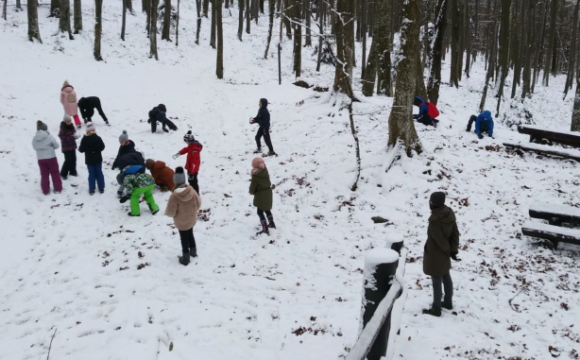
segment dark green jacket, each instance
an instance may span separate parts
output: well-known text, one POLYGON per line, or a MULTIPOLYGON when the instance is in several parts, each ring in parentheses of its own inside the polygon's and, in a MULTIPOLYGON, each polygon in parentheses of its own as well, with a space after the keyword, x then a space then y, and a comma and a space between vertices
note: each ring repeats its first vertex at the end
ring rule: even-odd
POLYGON ((251 182, 249 190, 250 194, 254 195, 254 200, 253 205, 259 209, 265 211, 270 211, 272 208, 273 198, 271 184, 267 168, 265 168, 256 173, 252 175, 251 182))
POLYGON ((447 205, 433 210, 429 219, 428 236, 424 249, 423 270, 426 275, 433 276, 440 276, 448 274, 451 268, 451 264, 450 257, 452 253, 457 253, 459 244, 459 233, 454 213, 447 205))

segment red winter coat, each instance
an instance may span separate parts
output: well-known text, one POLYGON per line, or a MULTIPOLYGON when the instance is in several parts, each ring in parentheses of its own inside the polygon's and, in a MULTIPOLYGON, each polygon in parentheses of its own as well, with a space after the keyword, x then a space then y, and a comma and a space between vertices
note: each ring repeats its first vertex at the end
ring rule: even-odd
POLYGON ((201 161, 200 156, 200 152, 202 151, 203 147, 199 142, 195 141, 195 142, 182 149, 179 153, 183 155, 187 154, 187 161, 186 159, 185 169, 188 173, 193 175, 198 173, 201 161))

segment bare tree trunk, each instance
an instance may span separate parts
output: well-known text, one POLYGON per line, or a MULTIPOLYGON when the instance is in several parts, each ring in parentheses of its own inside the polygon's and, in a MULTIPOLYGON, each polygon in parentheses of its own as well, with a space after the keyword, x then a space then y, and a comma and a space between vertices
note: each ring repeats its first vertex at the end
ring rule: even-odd
POLYGON ((420 61, 420 41, 419 37, 420 29, 420 1, 416 0, 406 0, 403 5, 403 18, 407 20, 401 26, 402 59, 398 64, 395 96, 392 109, 389 118, 389 132, 388 147, 393 148, 400 140, 404 145, 407 156, 411 157, 414 150, 418 153, 422 151, 420 142, 414 126, 414 122, 412 118, 412 107, 417 83, 416 79, 418 66, 417 65, 420 61))
POLYGON ((393 19, 392 14, 392 0, 382 0, 379 2, 375 3, 375 9, 377 13, 377 17, 375 20, 377 24, 375 36, 373 41, 377 41, 378 50, 377 89, 377 94, 384 95, 389 97, 393 96, 391 54, 393 33, 391 32, 393 19))
POLYGON ((469 6, 469 2, 466 2, 464 14, 464 32, 465 54, 465 74, 468 79, 470 76, 470 72, 472 60, 472 49, 473 41, 472 37, 470 15, 469 6))
POLYGON ((463 60, 464 56, 463 56, 465 49, 465 28, 464 30, 465 22, 465 1, 459 1, 459 25, 460 23, 459 32, 459 36, 458 57, 455 72, 459 83, 462 79, 463 60))
POLYGON ((294 58, 293 69, 295 73, 296 78, 301 77, 301 71, 302 37, 302 29, 301 22, 302 16, 301 12, 302 8, 302 0, 294 0, 293 7, 293 23, 292 25, 294 29, 294 45, 293 50, 294 58))
POLYGON ((126 23, 126 16, 127 10, 126 1, 124 0, 122 0, 122 22, 121 37, 122 41, 125 41, 126 23))
POLYGON ((499 113, 501 102, 504 92, 504 87, 509 68, 509 56, 510 34, 510 16, 511 0, 502 0, 502 16, 501 20, 500 43, 499 62, 500 72, 499 79, 500 83, 497 95, 498 100, 496 113, 496 117, 499 117, 499 113))
POLYGON ((29 41, 34 42, 35 38, 40 44, 42 41, 39 30, 37 1, 32 0, 27 1, 28 25, 28 35, 29 41))
MULTIPOLYGON (((520 16, 519 21, 519 25, 516 18, 515 23, 513 29, 514 31, 512 36, 514 41, 512 45, 512 56, 514 64, 514 74, 512 84, 512 88, 511 99, 515 98, 516 94, 517 86, 520 85, 522 64, 522 56, 523 51, 522 46, 526 41, 525 36, 526 36, 525 25, 525 12, 523 6, 524 0, 515 0, 515 8, 520 8, 519 13, 520 16), (516 31, 516 29, 520 29, 520 32, 516 31)), ((517 17, 515 10, 514 12, 514 16, 517 17)))
POLYGON ((21 0, 16 0, 16 12, 18 12, 22 10, 23 10, 21 4, 21 0))
POLYGON ((79 34, 79 32, 83 29, 82 18, 82 9, 81 0, 74 0, 74 34, 79 34))
POLYGON ((176 23, 176 46, 178 46, 179 42, 179 30, 180 12, 180 0, 177 0, 177 4, 176 23))
POLYGON ((459 64, 460 50, 460 20, 461 22, 458 0, 451 0, 451 23, 452 29, 451 36, 452 34, 451 47, 451 58, 450 81, 450 86, 458 87, 459 84, 458 73, 457 69, 459 64))
POLYGON ((164 15, 162 33, 162 40, 171 41, 170 37, 171 21, 171 0, 164 0, 164 15))
POLYGON ((203 0, 203 16, 207 18, 208 18, 209 10, 209 4, 210 0, 203 0))
POLYGON ((288 39, 292 39, 292 26, 290 21, 291 13, 291 11, 289 15, 289 5, 288 5, 290 0, 283 0, 284 2, 284 12, 283 21, 286 28, 286 31, 288 39))
MULTIPOLYGON (((525 62, 523 72, 523 81, 521 97, 523 99, 530 94, 531 90, 531 81, 532 73, 531 75, 532 61, 533 56, 532 52, 532 48, 536 41, 536 36, 537 32, 534 25, 535 11, 536 1, 534 0, 530 3, 526 0, 525 2, 527 6, 525 10, 526 14, 526 22, 524 31, 528 33, 526 39, 524 55, 525 62)), ((540 48, 536 50, 540 53, 540 48)))
POLYGON ((5 21, 7 21, 7 0, 4 0, 3 3, 3 7, 2 16, 5 21))
POLYGON ((146 9, 145 10, 147 15, 146 20, 146 28, 147 36, 149 39, 150 35, 151 15, 152 1, 154 0, 144 0, 144 4, 146 7, 146 9))
POLYGON ((69 35, 69 39, 72 40, 74 39, 72 35, 70 16, 70 0, 61 0, 60 3, 60 13, 59 28, 61 32, 67 32, 69 35))
POLYGON ((151 6, 150 11, 151 15, 150 34, 150 58, 155 58, 155 60, 158 60, 157 36, 157 20, 158 8, 159 0, 151 0, 151 6))
POLYGON ((574 101, 574 105, 572 115, 571 127, 571 131, 580 131, 580 73, 578 73, 577 80, 577 86, 574 101))
POLYGON ((531 93, 534 93, 537 80, 538 80, 542 53, 542 50, 544 46, 545 41, 547 21, 548 9, 548 3, 544 2, 544 7, 543 11, 544 13, 542 25, 542 31, 539 46, 537 46, 538 51, 536 57, 534 67, 533 81, 532 84, 531 93))
POLYGON ((216 75, 218 79, 223 79, 224 74, 223 61, 223 32, 222 9, 222 0, 213 0, 216 2, 215 7, 212 11, 215 11, 216 15, 217 39, 217 48, 216 71, 216 75))
POLYGON ((264 56, 264 59, 267 59, 270 45, 272 37, 273 28, 275 11, 275 0, 269 0, 269 28, 267 41, 267 45, 264 56))
POLYGON ((497 38, 499 30, 499 25, 497 20, 499 11, 499 4, 497 3, 502 0, 495 0, 493 22, 492 28, 493 30, 490 45, 491 46, 485 83, 482 96, 482 99, 480 103, 480 112, 483 112, 485 109, 486 100, 489 86, 489 82, 493 76, 494 72, 496 59, 497 55, 497 38))
POLYGON ((305 9, 304 16, 306 20, 306 25, 305 32, 306 30, 305 46, 311 47, 312 46, 311 33, 311 21, 312 15, 311 11, 310 2, 312 0, 304 0, 304 7, 305 9))
POLYGON ((244 22, 244 9, 245 11, 244 4, 244 0, 239 0, 238 3, 239 7, 238 28, 238 38, 241 42, 242 41, 244 22))
POLYGON ((550 32, 548 46, 546 50, 546 55, 544 68, 543 85, 548 87, 549 85, 550 70, 552 66, 553 54, 555 50, 556 42, 556 36, 557 32, 556 25, 558 9, 558 4, 559 0, 552 0, 551 12, 550 27, 550 32))
POLYGON ((440 9, 436 22, 433 49, 432 62, 428 84, 428 97, 430 102, 437 104, 439 96, 439 92, 441 80, 441 68, 442 62, 443 42, 447 21, 447 9, 449 0, 439 0, 438 8, 440 9))
POLYGON ((578 25, 578 20, 580 5, 580 0, 577 0, 576 5, 574 10, 573 23, 573 28, 571 38, 571 47, 570 51, 568 69, 564 92, 564 99, 566 98, 568 91, 572 88, 575 70, 576 60, 576 53, 578 25))
POLYGON ((354 14, 352 10, 353 5, 351 0, 337 0, 337 6, 335 15, 334 28, 337 48, 335 74, 334 84, 333 88, 335 92, 341 92, 347 95, 351 99, 355 98, 352 88, 352 79, 350 73, 352 75, 351 50, 347 49, 350 43, 348 39, 347 39, 349 31, 346 26, 347 23, 353 23, 354 14))
POLYGON ((201 0, 196 0, 197 21, 196 34, 196 44, 199 45, 199 40, 201 27, 202 17, 201 11, 202 9, 202 4, 201 0))
POLYGON ((251 28, 251 0, 246 0, 246 33, 249 34, 250 34, 251 28))
POLYGON ((54 17, 56 9, 59 9, 60 5, 60 0, 51 0, 50 7, 50 17, 54 17))
POLYGON ((101 48, 102 26, 102 8, 103 0, 95 0, 95 33, 94 52, 94 56, 95 60, 99 61, 103 61, 101 53, 101 48))
POLYGON ((217 22, 216 5, 216 1, 218 0, 210 0, 211 4, 211 10, 212 14, 211 21, 210 45, 213 49, 216 49, 216 31, 217 27, 216 20, 217 22))
MULTIPOLYGON (((324 31, 325 8, 325 0, 318 0, 318 19, 319 23, 318 25, 320 34, 318 38, 319 41, 318 44, 317 65, 316 70, 318 73, 320 70, 322 55, 323 39, 325 38, 324 31)), ((280 38, 281 36, 283 34, 280 34, 280 38)))
POLYGON ((134 10, 132 4, 132 0, 126 0, 126 6, 129 12, 131 12, 131 14, 134 14, 134 10))

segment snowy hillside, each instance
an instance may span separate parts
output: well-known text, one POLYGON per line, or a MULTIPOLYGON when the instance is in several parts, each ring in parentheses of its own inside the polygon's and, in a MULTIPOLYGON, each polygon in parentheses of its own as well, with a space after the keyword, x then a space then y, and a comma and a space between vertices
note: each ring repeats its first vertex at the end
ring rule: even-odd
MULTIPOLYGON (((50 359, 91 359, 314 360, 343 358, 358 336, 364 251, 385 245, 388 234, 401 233, 409 250, 406 279, 409 292, 394 355, 398 359, 547 359, 557 351, 564 358, 578 356, 580 335, 575 322, 580 316, 580 248, 571 246, 553 252, 534 246, 518 235, 531 203, 542 201, 580 207, 578 163, 509 153, 500 145, 507 140, 528 141, 498 118, 495 139, 479 140, 465 131, 465 124, 480 102, 484 71, 480 62, 459 89, 443 86, 440 103, 441 123, 437 129, 416 127, 426 152, 398 163, 385 174, 387 124, 392 98, 363 98, 354 107, 360 140, 363 168, 357 192, 349 191, 355 177, 356 159, 346 111, 339 106, 340 99, 292 85, 291 43, 283 44, 283 86, 278 85, 276 59, 262 60, 267 29, 265 16, 240 43, 237 39, 237 9, 224 10, 225 80, 215 78, 215 51, 209 47, 209 30, 205 18, 199 45, 195 45, 195 3, 183 1, 179 46, 159 40, 159 62, 149 59, 144 13, 128 17, 127 42, 120 42, 120 4, 105 1, 102 51, 105 63, 92 60, 93 3, 84 4, 84 32, 71 41, 57 32, 57 19, 47 18, 48 7, 39 7, 40 29, 44 44, 32 44, 26 40, 26 12, 8 11, 8 22, 0 21, 0 42, 7 51, 0 52, 0 164, 4 170, 0 183, 2 189, 0 273, 0 360, 45 359, 53 335, 50 359), (194 230, 200 256, 186 268, 176 261, 181 247, 172 219, 162 216, 169 193, 153 193, 162 211, 154 217, 144 207, 141 218, 127 217, 128 204, 120 205, 116 197, 116 173, 110 168, 118 149, 118 137, 124 129, 147 157, 167 162, 172 168, 185 162, 170 156, 183 147, 182 136, 189 128, 204 147, 199 178, 203 213, 194 230), (46 122, 55 136, 63 114, 58 96, 63 80, 68 79, 80 96, 100 96, 111 127, 95 117, 97 132, 104 140, 105 195, 89 196, 83 155, 78 156, 79 177, 65 181, 62 195, 41 195, 36 157, 30 144, 38 118, 46 122), (428 196, 432 191, 444 190, 459 220, 461 263, 454 263, 455 310, 435 319, 420 314, 431 300, 430 278, 422 274, 422 255, 429 213, 428 196), (255 237, 259 222, 248 191, 255 129, 247 120, 256 114, 261 96, 271 102, 272 138, 278 157, 265 159, 275 188, 273 212, 279 228, 269 236, 255 237), (146 121, 148 110, 162 102, 180 130, 170 134, 152 134, 146 121), (371 216, 388 218, 388 224, 374 225, 371 216)), ((525 103, 537 124, 557 130, 568 130, 573 100, 561 100, 562 79, 556 77, 550 89, 539 87, 533 99, 525 103)), ((303 80, 323 86, 331 86, 334 68, 325 65, 319 74, 315 72, 316 58, 306 51, 303 80)), ((507 101, 501 106, 514 120, 521 109, 507 101)), ((495 108, 495 99, 490 95, 487 106, 495 108)))

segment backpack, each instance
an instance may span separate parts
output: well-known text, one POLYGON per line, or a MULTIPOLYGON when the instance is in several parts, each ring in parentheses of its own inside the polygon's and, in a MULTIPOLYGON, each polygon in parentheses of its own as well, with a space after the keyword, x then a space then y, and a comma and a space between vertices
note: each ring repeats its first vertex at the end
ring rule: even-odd
POLYGON ((428 114, 430 118, 435 119, 440 115, 440 113, 435 104, 434 104, 430 102, 428 104, 427 102, 428 108, 428 114))
POLYGON ((75 103, 77 101, 76 96, 74 93, 70 93, 67 95, 67 99, 68 103, 75 103))

